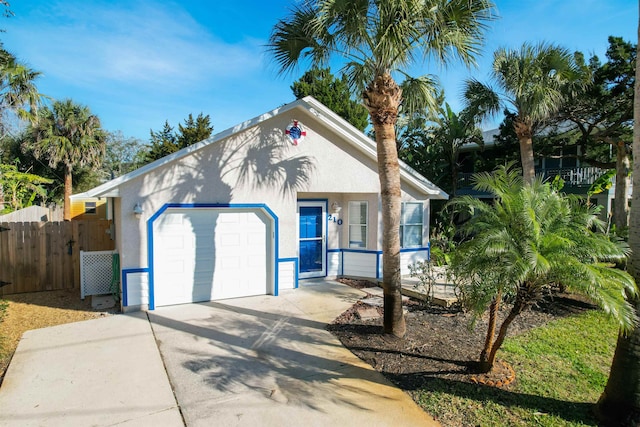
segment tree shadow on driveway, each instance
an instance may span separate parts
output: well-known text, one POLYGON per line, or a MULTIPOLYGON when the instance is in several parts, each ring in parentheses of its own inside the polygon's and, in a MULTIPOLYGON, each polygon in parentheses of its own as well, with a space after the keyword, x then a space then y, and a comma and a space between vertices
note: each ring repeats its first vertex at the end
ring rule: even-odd
POLYGON ((296 405, 323 412, 334 405, 351 407, 360 411, 369 411, 368 405, 363 405, 364 397, 386 399, 382 391, 389 386, 380 374, 370 369, 344 347, 326 329, 326 324, 298 317, 278 315, 245 308, 232 307, 218 303, 206 303, 160 309, 148 314, 178 400, 209 399, 218 401, 243 396, 252 401, 260 398, 283 403, 296 405))

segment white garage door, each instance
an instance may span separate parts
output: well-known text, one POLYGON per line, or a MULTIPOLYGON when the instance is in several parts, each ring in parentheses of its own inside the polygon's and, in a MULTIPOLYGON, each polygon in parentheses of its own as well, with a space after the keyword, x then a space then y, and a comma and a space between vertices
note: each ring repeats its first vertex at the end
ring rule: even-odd
POLYGON ((159 306, 265 294, 270 291, 268 268, 270 222, 261 211, 249 210, 209 209, 195 208, 197 209, 167 209, 153 224, 154 291, 155 305, 159 306))

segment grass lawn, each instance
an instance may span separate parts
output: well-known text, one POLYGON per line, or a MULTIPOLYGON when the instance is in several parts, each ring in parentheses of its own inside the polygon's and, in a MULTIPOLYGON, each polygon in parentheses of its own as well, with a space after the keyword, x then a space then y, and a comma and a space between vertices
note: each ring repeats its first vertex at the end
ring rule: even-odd
POLYGON ((444 426, 570 426, 597 425, 591 414, 594 404, 604 389, 617 339, 618 327, 600 311, 590 311, 576 316, 560 319, 521 335, 507 339, 497 357, 511 364, 516 372, 516 382, 505 390, 484 386, 435 379, 425 387, 414 392, 414 398, 423 408, 441 421, 444 426))

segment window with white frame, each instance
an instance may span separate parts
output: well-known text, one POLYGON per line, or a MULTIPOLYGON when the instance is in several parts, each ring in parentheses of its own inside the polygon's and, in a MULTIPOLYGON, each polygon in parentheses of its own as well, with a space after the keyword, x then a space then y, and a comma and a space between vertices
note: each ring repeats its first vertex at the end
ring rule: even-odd
POLYGON ((401 247, 405 248, 420 247, 422 246, 423 214, 423 202, 403 202, 402 205, 400 229, 400 235, 401 247))
POLYGON ((84 204, 85 208, 85 212, 83 213, 90 215, 94 215, 97 213, 96 208, 96 202, 85 202, 84 204))
POLYGON ((368 204, 366 201, 349 201, 349 248, 366 248, 367 244, 368 204))

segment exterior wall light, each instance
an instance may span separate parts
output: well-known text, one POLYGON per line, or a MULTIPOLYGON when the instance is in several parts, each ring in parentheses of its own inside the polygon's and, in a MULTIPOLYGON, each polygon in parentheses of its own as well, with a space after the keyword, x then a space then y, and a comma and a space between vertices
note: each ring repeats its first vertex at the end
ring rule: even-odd
POLYGON ((133 209, 133 213, 136 218, 139 219, 142 217, 143 212, 144 212, 140 203, 136 203, 136 204, 133 209))
POLYGON ((337 214, 341 211, 342 207, 337 203, 339 202, 334 201, 331 205, 331 209, 332 213, 337 214))

